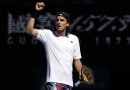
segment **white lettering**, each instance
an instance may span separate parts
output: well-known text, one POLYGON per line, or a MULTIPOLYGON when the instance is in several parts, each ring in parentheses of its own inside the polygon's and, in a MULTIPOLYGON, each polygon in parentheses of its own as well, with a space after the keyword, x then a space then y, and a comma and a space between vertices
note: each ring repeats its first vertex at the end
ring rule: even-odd
POLYGON ((15 43, 13 41, 13 39, 10 35, 7 39, 7 44, 11 45, 11 44, 15 43))
MULTIPOLYGON (((74 31, 79 33, 90 32, 99 33, 104 32, 108 33, 107 32, 115 33, 122 32, 127 32, 125 31, 129 29, 128 28, 130 23, 130 15, 118 16, 113 16, 103 15, 105 16, 99 15, 89 15, 87 16, 81 15, 73 19, 72 20, 72 27, 74 30, 74 31)), ((8 45, 14 44, 16 43, 20 45, 24 45, 28 43, 27 38, 28 37, 24 36, 12 37, 12 34, 18 34, 18 33, 23 35, 25 32, 25 26, 30 16, 30 14, 28 13, 24 15, 17 15, 17 16, 12 13, 9 12, 8 15, 8 36, 7 41, 8 45)), ((102 44, 102 43, 106 45, 110 45, 114 44, 119 45, 121 44, 125 41, 127 41, 127 45, 130 45, 130 37, 128 36, 127 35, 124 41, 124 37, 123 39, 122 35, 119 35, 114 37, 110 35, 107 35, 102 38, 100 37, 102 36, 97 36, 97 34, 95 34, 95 44, 98 45, 102 44)), ((43 28, 47 26, 50 26, 54 25, 55 15, 54 16, 51 12, 47 12, 43 15, 39 15, 37 19, 38 21, 38 23, 36 23, 36 26, 40 28, 43 28)), ((32 38, 29 43, 33 44, 31 45, 35 45, 39 42, 34 38, 32 38)))

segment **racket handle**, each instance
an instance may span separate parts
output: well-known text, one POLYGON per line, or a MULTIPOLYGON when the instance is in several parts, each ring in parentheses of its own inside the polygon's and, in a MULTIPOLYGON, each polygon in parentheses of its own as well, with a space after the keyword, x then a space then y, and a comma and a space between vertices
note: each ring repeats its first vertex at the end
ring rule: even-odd
POLYGON ((79 80, 73 85, 76 87, 78 87, 80 85, 81 81, 79 80))

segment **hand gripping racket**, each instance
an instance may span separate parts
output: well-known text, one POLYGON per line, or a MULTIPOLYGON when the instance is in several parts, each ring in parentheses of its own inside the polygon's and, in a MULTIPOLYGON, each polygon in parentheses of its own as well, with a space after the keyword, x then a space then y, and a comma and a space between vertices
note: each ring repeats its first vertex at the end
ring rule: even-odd
POLYGON ((76 87, 77 87, 82 83, 87 84, 85 85, 90 85, 94 84, 94 76, 93 72, 91 68, 85 65, 83 65, 81 69, 81 79, 77 81, 74 85, 76 87))

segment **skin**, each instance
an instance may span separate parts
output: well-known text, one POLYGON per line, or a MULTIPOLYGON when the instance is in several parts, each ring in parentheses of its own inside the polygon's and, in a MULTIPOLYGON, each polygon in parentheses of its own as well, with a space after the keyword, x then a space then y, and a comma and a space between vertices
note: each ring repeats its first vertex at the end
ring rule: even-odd
MULTIPOLYGON (((62 16, 57 16, 56 19, 56 24, 55 22, 57 31, 59 34, 59 35, 64 36, 65 36, 66 31, 66 27, 70 25, 69 24, 66 19, 62 16)), ((34 37, 37 36, 38 32, 38 29, 34 28, 35 18, 31 17, 30 18, 27 23, 26 28, 26 32, 32 36, 34 37)), ((78 59, 74 61, 74 65, 80 76, 81 73, 81 70, 82 64, 80 59, 78 59)), ((35 9, 36 11, 40 11, 44 9, 45 7, 45 3, 41 2, 37 2, 35 5, 35 9)))
POLYGON ((56 19, 56 27, 57 31, 61 36, 65 36, 66 31, 66 27, 70 25, 69 24, 65 18, 61 16, 57 16, 56 19))

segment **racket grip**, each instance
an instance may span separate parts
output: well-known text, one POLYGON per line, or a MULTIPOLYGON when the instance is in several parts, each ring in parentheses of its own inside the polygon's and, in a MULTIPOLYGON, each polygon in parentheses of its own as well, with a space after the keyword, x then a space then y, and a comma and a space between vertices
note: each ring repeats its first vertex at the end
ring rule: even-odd
POLYGON ((78 87, 80 85, 81 81, 79 80, 73 85, 76 87, 78 87))

